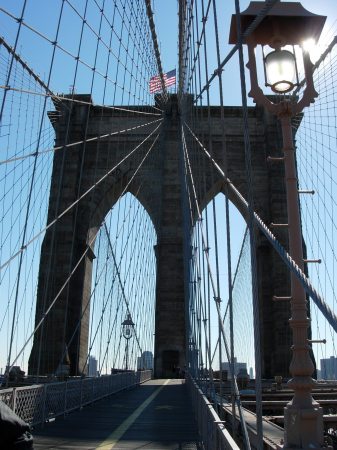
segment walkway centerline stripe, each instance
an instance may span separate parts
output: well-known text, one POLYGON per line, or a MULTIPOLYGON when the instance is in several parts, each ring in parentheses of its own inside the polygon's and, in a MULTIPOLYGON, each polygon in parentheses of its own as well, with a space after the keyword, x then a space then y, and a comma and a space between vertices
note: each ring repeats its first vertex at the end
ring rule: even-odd
POLYGON ((133 413, 107 437, 107 439, 102 442, 97 448, 101 450, 111 450, 125 433, 140 415, 145 409, 157 396, 164 387, 168 384, 170 380, 168 378, 164 383, 143 402, 133 413))

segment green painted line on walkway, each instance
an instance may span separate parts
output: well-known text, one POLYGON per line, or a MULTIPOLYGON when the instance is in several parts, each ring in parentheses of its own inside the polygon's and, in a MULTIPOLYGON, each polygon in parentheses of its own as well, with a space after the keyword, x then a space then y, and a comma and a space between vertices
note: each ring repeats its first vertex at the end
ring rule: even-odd
POLYGON ((114 448, 114 447, 120 439, 145 409, 157 396, 164 387, 171 381, 167 378, 162 386, 161 386, 146 399, 127 419, 107 437, 107 439, 102 442, 97 448, 101 450, 110 450, 114 448))

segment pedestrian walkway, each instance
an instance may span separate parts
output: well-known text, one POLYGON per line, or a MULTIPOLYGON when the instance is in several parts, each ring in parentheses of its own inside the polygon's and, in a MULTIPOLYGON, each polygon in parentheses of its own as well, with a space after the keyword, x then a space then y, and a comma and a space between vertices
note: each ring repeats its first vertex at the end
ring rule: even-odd
POLYGON ((198 432, 184 380, 151 380, 134 389, 122 392, 100 401, 68 416, 48 424, 42 429, 34 429, 34 449, 39 450, 50 450, 54 449, 71 450, 86 450, 93 449, 108 450, 112 449, 117 450, 137 449, 152 450, 200 450, 201 446, 198 436, 198 432))

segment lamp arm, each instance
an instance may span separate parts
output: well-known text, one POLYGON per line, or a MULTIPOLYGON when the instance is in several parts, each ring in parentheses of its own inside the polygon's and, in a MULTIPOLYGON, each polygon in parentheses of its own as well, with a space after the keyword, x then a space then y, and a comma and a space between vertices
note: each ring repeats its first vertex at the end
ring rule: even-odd
POLYGON ((307 51, 303 50, 303 59, 305 76, 306 86, 301 99, 298 103, 294 104, 293 109, 293 113, 296 114, 302 112, 304 108, 310 106, 311 103, 314 103, 316 97, 318 97, 318 94, 314 87, 313 78, 313 70, 314 64, 311 62, 309 54, 307 51))
POLYGON ((269 112, 276 115, 278 110, 277 106, 268 99, 264 94, 262 90, 259 86, 258 83, 256 66, 255 49, 255 45, 251 42, 247 43, 249 60, 246 66, 249 69, 251 85, 251 89, 247 96, 252 97, 256 104, 260 106, 264 106, 269 112))

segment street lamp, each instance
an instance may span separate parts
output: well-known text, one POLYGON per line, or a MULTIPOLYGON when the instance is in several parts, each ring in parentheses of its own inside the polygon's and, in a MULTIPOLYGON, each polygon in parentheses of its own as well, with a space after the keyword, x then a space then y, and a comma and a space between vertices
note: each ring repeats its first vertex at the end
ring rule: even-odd
POLYGON ((134 326, 135 325, 131 318, 131 314, 127 313, 127 317, 122 323, 122 331, 123 335, 126 340, 126 349, 125 358, 126 362, 125 369, 128 370, 128 360, 129 354, 128 356, 129 350, 129 341, 131 338, 133 334, 134 326))
MULTIPOLYGON (((276 104, 266 97, 258 84, 255 54, 255 47, 261 44, 265 77, 265 84, 271 88, 273 92, 280 94, 290 93, 298 84, 297 56, 294 46, 302 46, 303 42, 311 38, 317 40, 321 33, 326 17, 309 13, 299 2, 278 2, 269 11, 258 25, 247 37, 244 42, 248 48, 249 61, 247 65, 250 73, 251 89, 249 95, 258 105, 262 105, 271 113, 277 116, 281 121, 283 142, 283 160, 285 165, 289 242, 289 254, 303 272, 304 268, 296 166, 291 122, 291 118, 302 111, 304 107, 309 106, 318 95, 314 88, 313 79, 313 67, 308 52, 302 47, 302 55, 306 86, 301 99, 288 96, 281 97, 281 101, 276 104), (270 53, 265 54, 265 45, 272 49, 270 53)), ((292 360, 290 366, 291 379, 288 384, 294 391, 294 397, 284 410, 284 448, 318 449, 323 447, 323 413, 318 403, 313 400, 311 393, 315 382, 312 378, 314 367, 309 352, 308 332, 309 322, 307 315, 306 292, 298 279, 292 272, 291 277, 291 314, 290 325, 293 335, 292 360)), ((240 41, 237 32, 239 24, 243 35, 257 16, 260 16, 266 6, 266 2, 251 2, 247 9, 241 13, 239 18, 234 14, 232 18, 229 43, 236 44, 240 41)))
POLYGON ((276 49, 264 56, 265 80, 267 86, 270 86, 274 93, 289 93, 295 86, 299 84, 298 79, 298 74, 295 56, 293 52, 278 47, 276 49))

